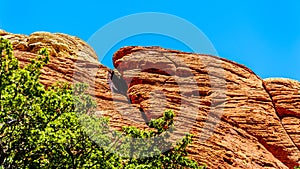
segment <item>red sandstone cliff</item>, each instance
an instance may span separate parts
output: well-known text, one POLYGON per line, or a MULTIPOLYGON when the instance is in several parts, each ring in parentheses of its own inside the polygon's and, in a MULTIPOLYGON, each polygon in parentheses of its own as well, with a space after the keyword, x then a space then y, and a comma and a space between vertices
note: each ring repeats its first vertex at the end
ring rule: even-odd
POLYGON ((140 115, 139 108, 144 110, 148 119, 159 117, 165 109, 172 109, 176 114, 175 123, 179 133, 189 131, 195 135, 193 142, 188 148, 191 158, 206 164, 210 168, 292 168, 300 163, 300 135, 299 131, 300 125, 300 83, 296 81, 287 79, 269 79, 263 80, 245 66, 220 58, 212 56, 188 53, 164 49, 157 47, 125 47, 116 52, 113 58, 114 64, 122 75, 128 86, 128 95, 133 104, 128 104, 126 97, 118 94, 112 94, 107 83, 107 73, 109 69, 97 62, 97 57, 94 51, 86 43, 75 37, 63 34, 54 34, 43 32, 34 33, 28 36, 12 34, 0 30, 0 35, 12 41, 15 50, 14 54, 24 65, 36 56, 36 52, 42 47, 50 48, 51 58, 50 63, 44 67, 40 81, 46 85, 59 81, 76 82, 87 82, 90 86, 90 93, 98 103, 97 113, 111 117, 111 126, 117 129, 125 125, 133 125, 143 128, 148 128, 140 115))

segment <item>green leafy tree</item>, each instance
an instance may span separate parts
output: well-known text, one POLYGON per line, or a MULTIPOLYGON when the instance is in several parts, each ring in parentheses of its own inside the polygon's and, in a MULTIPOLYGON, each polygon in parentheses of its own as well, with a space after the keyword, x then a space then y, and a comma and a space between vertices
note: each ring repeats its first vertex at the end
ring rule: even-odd
MULTIPOLYGON (((0 161, 4 168, 93 168, 120 168, 121 162, 120 158, 105 151, 95 143, 91 141, 80 124, 79 114, 85 115, 95 107, 95 102, 87 95, 84 92, 87 86, 82 84, 75 85, 74 90, 68 84, 58 84, 47 89, 38 81, 40 73, 40 69, 50 60, 46 49, 42 49, 39 56, 29 64, 23 68, 19 67, 18 60, 13 56, 12 47, 9 41, 1 38, 0 49, 1 58, 0 83, 0 137, 1 141, 0 154, 1 154, 0 161)), ((97 123, 108 123, 107 119, 99 119, 97 123)))
POLYGON ((187 157, 188 153, 186 149, 187 145, 192 142, 192 135, 188 134, 179 142, 172 146, 172 142, 168 140, 175 129, 174 126, 174 114, 172 110, 168 110, 164 112, 163 117, 150 121, 149 126, 156 130, 148 131, 141 130, 134 127, 123 127, 123 130, 126 134, 126 136, 130 136, 130 157, 125 168, 166 168, 170 169, 177 168, 199 168, 204 169, 206 166, 200 166, 194 161, 188 158, 187 157), (150 138, 156 138, 154 139, 148 139, 150 138))
POLYGON ((12 46, 8 40, 0 38, 0 62, 1 66, 0 71, 0 168, 204 168, 203 166, 199 166, 196 162, 187 158, 186 146, 191 142, 192 135, 187 135, 171 149, 171 143, 166 140, 169 136, 167 129, 173 130, 173 121, 174 113, 170 111, 166 111, 163 117, 150 122, 149 126, 154 129, 151 131, 140 130, 135 127, 124 127, 122 132, 116 131, 111 131, 108 126, 109 122, 109 118, 98 118, 91 115, 96 105, 95 101, 85 92, 88 86, 84 84, 77 84, 73 86, 67 84, 59 83, 46 88, 39 82, 40 71, 43 66, 48 63, 49 59, 48 53, 46 49, 41 50, 37 58, 23 68, 20 68, 18 61, 13 55, 12 46), (137 138, 146 139, 160 135, 164 135, 153 142, 137 142, 137 138), (162 152, 160 146, 169 146, 170 150, 162 152))

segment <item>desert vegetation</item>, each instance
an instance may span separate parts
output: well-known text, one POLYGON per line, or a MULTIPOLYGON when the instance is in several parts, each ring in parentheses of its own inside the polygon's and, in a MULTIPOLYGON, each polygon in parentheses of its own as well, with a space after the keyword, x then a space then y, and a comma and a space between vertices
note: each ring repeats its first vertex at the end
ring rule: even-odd
POLYGON ((39 82, 42 67, 48 63, 50 58, 46 49, 41 49, 37 58, 22 68, 19 65, 18 59, 14 57, 12 46, 8 40, 0 38, 0 62, 1 66, 0 71, 0 168, 118 168, 206 168, 193 160, 188 158, 186 147, 192 140, 192 135, 188 133, 182 140, 173 145, 168 140, 170 133, 174 130, 173 125, 174 113, 170 110, 163 113, 163 117, 151 121, 149 125, 153 130, 149 131, 143 130, 130 126, 124 126, 122 131, 112 131, 108 129, 109 122, 109 118, 101 118, 91 115, 96 105, 95 101, 86 93, 87 85, 83 84, 77 84, 73 85, 65 83, 59 83, 46 87, 39 82), (141 139, 153 138, 154 136, 158 138, 151 141, 138 141, 141 139), (161 151, 161 147, 171 147, 166 151, 161 151))

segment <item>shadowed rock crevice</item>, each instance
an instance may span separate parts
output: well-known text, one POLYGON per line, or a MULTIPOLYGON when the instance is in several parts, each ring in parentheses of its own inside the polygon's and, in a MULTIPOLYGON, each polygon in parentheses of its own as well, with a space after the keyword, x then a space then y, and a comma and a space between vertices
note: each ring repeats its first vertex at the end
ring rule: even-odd
MULTIPOLYGON (((297 81, 289 79, 281 78, 269 78, 264 80, 264 83, 266 87, 266 89, 273 101, 274 105, 275 108, 281 121, 281 123, 285 129, 290 138, 299 151, 300 149, 300 134, 299 130, 300 126, 300 90, 300 83, 297 81)), ((300 155, 297 160, 298 164, 300 161, 300 155)))
MULTIPOLYGON (((282 113, 284 112, 279 110, 281 109, 277 108, 277 107, 270 92, 268 90, 265 83, 263 81, 263 86, 265 90, 268 94, 271 100, 276 113, 280 120, 281 121, 282 121, 282 119, 285 115, 287 113, 282 113)), ((282 154, 287 154, 287 152, 280 152, 283 150, 279 151, 278 151, 279 149, 274 146, 270 147, 266 145, 270 150, 271 148, 271 152, 275 154, 275 156, 281 155, 279 156, 285 156, 282 154)), ((282 125, 282 122, 281 124, 282 126, 288 136, 292 142, 294 146, 295 146, 300 150, 298 146, 295 143, 288 133, 284 125, 282 125)), ((292 163, 292 165, 296 166, 297 164, 295 161, 293 165, 293 160, 288 163, 292 163)), ((260 138, 259 140, 261 140, 260 138)))

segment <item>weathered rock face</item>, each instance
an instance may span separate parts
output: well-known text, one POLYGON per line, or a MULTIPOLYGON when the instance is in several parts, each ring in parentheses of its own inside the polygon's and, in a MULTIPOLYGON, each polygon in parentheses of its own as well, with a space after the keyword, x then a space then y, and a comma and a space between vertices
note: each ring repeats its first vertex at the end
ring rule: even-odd
POLYGON ((36 32, 28 36, 19 34, 11 34, 0 29, 0 36, 10 40, 16 50, 30 52, 36 54, 40 49, 44 47, 48 48, 49 52, 52 57, 70 57, 75 58, 79 57, 85 60, 88 60, 93 62, 97 62, 98 57, 96 55, 93 49, 83 41, 78 38, 74 36, 70 36, 65 34, 57 33, 52 34, 47 32, 36 32))
POLYGON ((111 126, 119 130, 122 126, 133 125, 142 128, 148 128, 140 112, 140 108, 145 112, 147 120, 159 117, 165 109, 172 109, 176 114, 175 123, 176 131, 173 139, 179 139, 182 133, 189 132, 194 134, 193 142, 188 148, 190 157, 202 163, 206 163, 209 168, 292 168, 300 163, 300 137, 299 133, 300 121, 300 82, 284 79, 270 79, 262 80, 249 69, 236 63, 216 57, 205 55, 186 53, 154 47, 125 47, 116 52, 113 58, 114 64, 128 85, 127 95, 131 102, 129 104, 126 96, 111 93, 107 80, 107 68, 96 61, 97 57, 89 46, 77 38, 62 34, 36 33, 29 36, 10 34, 0 30, 0 35, 12 40, 15 50, 15 54, 22 64, 28 63, 30 59, 36 57, 36 51, 43 46, 51 49, 51 59, 49 64, 44 67, 41 79, 42 84, 49 85, 58 81, 77 82, 84 82, 90 85, 89 93, 94 97, 98 104, 97 113, 111 117, 111 126))
MULTIPOLYGON (((163 91, 165 98, 159 97, 166 101, 165 108, 175 110, 178 116, 183 116, 177 119, 178 128, 190 128, 191 132, 196 136, 193 143, 190 147, 191 156, 199 161, 204 161, 210 166, 217 166, 221 168, 235 167, 242 168, 256 168, 263 167, 284 168, 284 166, 291 168, 296 165, 300 158, 300 153, 298 148, 291 139, 280 119, 277 111, 274 107, 274 103, 272 97, 266 87, 265 83, 249 69, 238 64, 222 59, 210 56, 193 54, 167 50, 159 48, 128 47, 120 50, 114 56, 115 67, 123 74, 124 79, 128 81, 129 89, 129 95, 132 99, 134 103, 139 104, 145 111, 149 118, 156 118, 161 111, 153 111, 152 106, 158 105, 150 102, 151 98, 148 94, 154 91, 163 91), (187 94, 181 93, 194 93, 195 88, 191 84, 193 81, 191 79, 195 80, 198 87, 199 94, 197 98, 187 94), (206 140, 202 142, 203 133, 209 133, 215 129, 212 135, 206 140), (188 99, 189 105, 181 111, 180 107, 184 99, 188 99), (132 75, 136 72, 141 72, 138 76, 132 75), (179 89, 180 85, 182 88, 181 92, 179 89), (180 83, 181 80, 187 83, 180 83), (226 98, 222 100, 222 95, 226 98), (145 96, 140 100, 140 96, 145 96), (194 108, 198 108, 196 112, 194 108), (189 119, 197 119, 195 121, 189 119), (193 114, 196 113, 196 118, 193 114), (190 123, 193 123, 191 128, 190 123)), ((290 103, 297 100, 289 99, 290 103)), ((290 126, 291 130, 296 128, 290 126)), ((155 98, 160 103, 159 99, 155 98)))
POLYGON ((272 78, 268 79, 265 79, 264 82, 266 85, 266 87, 270 94, 274 104, 276 110, 283 126, 287 132, 297 148, 300 149, 300 110, 300 83, 296 81, 288 79, 276 78, 278 79, 272 78))

